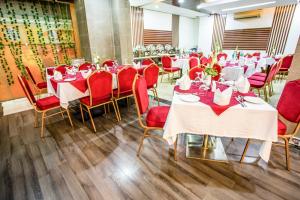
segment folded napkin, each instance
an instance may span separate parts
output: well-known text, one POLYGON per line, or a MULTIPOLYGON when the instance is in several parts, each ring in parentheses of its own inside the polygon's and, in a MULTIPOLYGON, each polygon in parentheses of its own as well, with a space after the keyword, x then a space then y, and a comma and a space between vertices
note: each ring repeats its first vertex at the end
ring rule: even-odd
POLYGON ((221 106, 225 106, 229 104, 231 99, 232 93, 233 91, 231 87, 230 87, 226 89, 221 92, 222 91, 218 88, 214 94, 214 97, 213 102, 218 105, 221 106))
POLYGON ((92 72, 92 70, 90 69, 86 71, 80 71, 83 78, 86 79, 92 72))
POLYGON ((67 73, 71 75, 75 75, 77 70, 76 69, 75 67, 71 67, 69 68, 67 67, 66 69, 67 73))
POLYGON ((137 69, 141 68, 141 63, 139 62, 137 63, 133 62, 133 67, 137 69))
POLYGON ((61 81, 63 77, 61 73, 61 72, 54 70, 54 80, 59 81, 60 79, 61 81))
POLYGON ((177 80, 177 84, 179 85, 179 89, 184 90, 189 90, 191 86, 191 81, 188 75, 186 74, 182 76, 183 77, 177 80))
POLYGON ((236 83, 237 90, 241 93, 248 93, 250 88, 250 84, 247 78, 243 77, 240 77, 236 83))

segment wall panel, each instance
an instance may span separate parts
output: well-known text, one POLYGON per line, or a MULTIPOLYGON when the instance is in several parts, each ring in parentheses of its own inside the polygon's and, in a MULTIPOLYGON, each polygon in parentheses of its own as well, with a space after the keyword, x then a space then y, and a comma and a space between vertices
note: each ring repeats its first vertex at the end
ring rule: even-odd
POLYGON ((145 29, 144 30, 144 45, 155 44, 168 44, 172 45, 172 31, 155 30, 145 29))
POLYGON ((138 45, 143 45, 144 24, 144 15, 143 8, 133 7, 131 7, 131 21, 132 39, 132 46, 134 47, 138 45))

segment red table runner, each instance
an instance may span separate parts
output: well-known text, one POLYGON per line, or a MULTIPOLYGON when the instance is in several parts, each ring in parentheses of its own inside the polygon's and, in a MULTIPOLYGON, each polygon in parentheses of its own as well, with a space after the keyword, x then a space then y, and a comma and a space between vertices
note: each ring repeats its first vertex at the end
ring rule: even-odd
MULTIPOLYGON (((216 113, 214 114, 219 115, 221 114, 229 108, 238 104, 240 103, 234 98, 237 97, 238 95, 245 96, 256 96, 253 92, 249 92, 245 94, 237 92, 233 92, 229 105, 223 106, 218 105, 213 102, 214 97, 214 93, 210 90, 204 91, 206 90, 200 89, 199 90, 199 85, 193 84, 192 84, 189 90, 183 90, 179 89, 179 86, 175 86, 174 89, 176 91, 180 93, 191 93, 196 95, 200 97, 200 99, 199 101, 211 107, 211 109, 216 113)), ((218 88, 222 91, 229 87, 228 86, 221 84, 217 83, 217 88, 218 88)))
POLYGON ((86 78, 85 80, 80 72, 77 72, 75 76, 73 75, 66 75, 63 79, 58 81, 53 78, 50 79, 50 81, 55 92, 57 92, 57 87, 58 83, 68 82, 81 92, 84 93, 88 88, 86 78), (72 77, 76 77, 76 80, 70 81, 65 81, 65 79, 70 78, 74 78, 72 77))

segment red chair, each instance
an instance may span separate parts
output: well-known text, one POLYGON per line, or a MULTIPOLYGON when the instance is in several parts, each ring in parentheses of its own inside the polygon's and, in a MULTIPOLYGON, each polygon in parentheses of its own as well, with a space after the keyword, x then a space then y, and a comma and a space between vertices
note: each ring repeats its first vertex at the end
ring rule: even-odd
MULTIPOLYGON (((285 148, 286 160, 286 167, 289 171, 290 169, 289 148, 289 140, 299 131, 300 127, 300 100, 299 102, 300 96, 300 78, 299 80, 291 81, 286 84, 284 88, 278 103, 277 108, 279 115, 286 120, 297 125, 292 133, 287 133, 287 126, 282 120, 278 119, 278 129, 277 133, 279 138, 284 140, 285 144, 284 143, 285 148)), ((240 161, 243 161, 247 151, 250 139, 248 139, 242 156, 240 161)))
POLYGON ((34 84, 35 88, 40 95, 43 91, 43 90, 47 89, 47 82, 43 81, 44 82, 37 82, 32 73, 29 67, 26 66, 25 69, 29 77, 33 84, 34 84))
POLYGON ((89 92, 90 95, 86 97, 80 99, 80 107, 82 119, 82 120, 84 124, 84 120, 83 111, 84 109, 89 115, 94 132, 96 132, 96 129, 92 115, 90 110, 97 107, 102 106, 106 107, 104 106, 107 104, 111 103, 113 106, 116 116, 117 120, 119 122, 117 105, 115 105, 114 99, 112 93, 113 95, 113 78, 111 73, 106 71, 95 71, 94 73, 90 75, 87 79, 87 83, 89 92), (101 85, 101 87, 98 86, 101 85))
POLYGON ((25 76, 18 75, 18 80, 22 88, 22 89, 30 103, 33 107, 35 111, 35 121, 34 126, 36 127, 38 126, 38 122, 37 117, 38 113, 42 113, 42 120, 41 133, 41 137, 44 137, 44 133, 45 119, 52 116, 59 114, 61 114, 64 119, 64 117, 63 113, 66 111, 71 125, 73 128, 73 125, 68 108, 65 109, 60 106, 60 102, 58 98, 54 95, 49 97, 41 98, 37 100, 34 95, 31 89, 27 80, 25 76), (57 109, 61 109, 60 110, 59 112, 52 112, 57 109), (51 114, 47 116, 47 111, 51 111, 51 114))
MULTIPOLYGON (((129 106, 129 97, 133 96, 132 89, 132 85, 136 74, 138 73, 136 69, 131 66, 126 66, 117 72, 117 78, 118 88, 114 90, 113 91, 113 95, 115 100, 116 106, 117 104, 118 106, 118 101, 122 99, 127 99, 127 106, 129 106)), ((120 121, 121 119, 121 115, 119 110, 117 105, 119 119, 120 121)))
POLYGON ((67 70, 67 67, 69 66, 65 65, 61 65, 57 67, 56 66, 55 71, 57 71, 59 72, 63 75, 65 75, 67 70))
POLYGON ((155 63, 151 58, 147 58, 142 61, 142 65, 149 65, 155 63))
POLYGON ((158 106, 159 105, 159 101, 158 94, 156 89, 158 80, 159 72, 159 68, 156 64, 152 64, 144 68, 143 75, 145 77, 147 85, 147 89, 149 90, 149 89, 153 91, 154 96, 158 102, 158 106))
POLYGON ((107 59, 109 60, 105 60, 102 64, 102 67, 106 66, 105 65, 109 67, 112 67, 115 63, 115 61, 111 59, 107 59))
MULTIPOLYGON (((176 67, 172 67, 172 60, 170 56, 162 56, 161 60, 163 69, 164 70, 164 74, 168 74, 168 78, 170 81, 170 74, 172 74, 173 75, 172 80, 174 79, 174 74, 175 72, 179 72, 180 70, 180 68, 176 67)), ((161 82, 162 82, 163 76, 162 74, 161 78, 161 82)), ((171 82, 172 84, 172 81, 171 82)))
POLYGON ((196 74, 203 72, 204 70, 204 68, 202 67, 193 67, 195 68, 190 69, 189 73, 189 77, 191 80, 195 80, 196 79, 198 75, 196 74))
POLYGON ((259 52, 255 52, 251 55, 254 57, 260 58, 261 53, 259 52))
POLYGON ((192 54, 189 54, 190 59, 191 57, 195 57, 198 58, 199 56, 199 54, 194 52, 190 53, 192 54))
POLYGON ((199 65, 199 61, 197 57, 190 57, 189 60, 189 68, 191 69, 198 66, 199 65))
MULTIPOLYGON (((136 107, 140 126, 144 129, 144 133, 137 152, 137 156, 139 156, 142 148, 144 139, 150 137, 165 141, 163 138, 156 135, 149 134, 148 132, 154 130, 162 130, 167 118, 170 107, 168 106, 158 106, 149 108, 149 99, 147 91, 147 83, 145 78, 139 75, 136 75, 135 79, 134 79, 132 91, 133 91, 136 107), (141 115, 145 115, 145 123, 143 120, 141 115)), ((174 144, 174 159, 177 160, 176 154, 177 144, 177 138, 174 144)))
POLYGON ((289 54, 291 55, 288 55, 282 58, 283 59, 282 64, 279 70, 279 75, 281 75, 281 79, 282 79, 286 76, 288 75, 289 69, 291 66, 293 58, 293 55, 289 54))
POLYGON ((94 67, 95 69, 96 67, 94 65, 88 62, 81 64, 78 68, 79 71, 86 70, 88 70, 94 67))
POLYGON ((226 60, 228 56, 226 53, 222 53, 222 52, 218 54, 217 57, 217 59, 219 62, 221 58, 224 57, 225 59, 226 60))
POLYGON ((218 74, 216 76, 212 77, 212 80, 218 81, 219 80, 221 75, 220 74, 222 70, 222 67, 218 64, 214 64, 213 66, 213 70, 214 68, 216 70, 218 74))

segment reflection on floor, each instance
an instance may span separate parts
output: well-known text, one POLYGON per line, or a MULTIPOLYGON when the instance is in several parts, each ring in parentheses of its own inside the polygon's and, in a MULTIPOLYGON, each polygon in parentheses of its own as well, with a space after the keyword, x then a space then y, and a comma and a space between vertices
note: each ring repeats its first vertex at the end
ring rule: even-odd
MULTIPOLYGON (((255 163, 241 164, 235 161, 239 159, 246 140, 236 139, 232 142, 228 139, 222 139, 231 160, 229 164, 187 159, 185 157, 185 134, 180 135, 178 148, 179 156, 177 163, 173 160, 172 151, 168 152, 168 145, 154 139, 146 139, 140 158, 136 156, 137 147, 142 135, 142 130, 138 124, 134 106, 128 111, 125 107, 121 109, 122 121, 117 123, 113 115, 95 117, 95 123, 97 127, 97 133, 92 132, 88 123, 88 127, 82 124, 79 113, 73 111, 72 116, 75 127, 71 128, 67 120, 60 117, 51 118, 47 121, 46 138, 42 140, 39 136, 40 129, 33 127, 34 114, 32 110, 6 116, 0 118, 0 199, 137 199, 219 199, 223 200, 230 199, 299 199, 300 193, 300 155, 296 149, 291 148, 291 173, 285 169, 284 149, 280 147, 273 147, 270 161, 268 165, 261 161, 255 163)), ((247 155, 256 157, 258 153, 259 143, 253 141, 247 155)), ((162 132, 155 132, 156 135, 162 132)))

